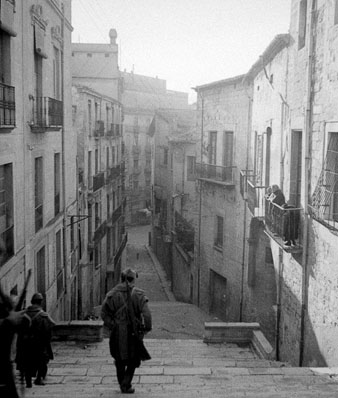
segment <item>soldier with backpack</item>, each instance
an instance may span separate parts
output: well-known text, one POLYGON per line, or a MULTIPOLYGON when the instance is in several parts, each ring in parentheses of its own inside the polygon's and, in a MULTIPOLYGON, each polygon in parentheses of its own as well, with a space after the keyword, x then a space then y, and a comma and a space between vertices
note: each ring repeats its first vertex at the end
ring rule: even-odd
POLYGON ((32 305, 27 308, 25 312, 25 324, 18 336, 17 345, 17 355, 16 359, 17 367, 25 377, 26 385, 28 388, 32 387, 32 377, 36 377, 34 383, 36 385, 44 385, 44 380, 47 374, 49 360, 54 358, 51 345, 51 330, 55 323, 48 314, 42 308, 43 297, 41 293, 36 293, 32 296, 31 303, 32 305))

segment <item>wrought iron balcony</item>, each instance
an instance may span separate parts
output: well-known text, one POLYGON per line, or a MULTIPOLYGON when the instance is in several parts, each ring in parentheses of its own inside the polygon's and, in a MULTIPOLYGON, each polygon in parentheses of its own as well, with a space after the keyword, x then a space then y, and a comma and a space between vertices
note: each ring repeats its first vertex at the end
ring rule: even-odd
POLYGON ((41 132, 56 129, 54 128, 60 129, 63 125, 63 102, 49 97, 38 97, 34 99, 33 106, 33 123, 31 124, 31 128, 33 132, 41 132))
POLYGON ((109 169, 108 168, 107 175, 107 183, 111 182, 118 178, 121 174, 121 167, 122 166, 118 165, 109 169))
POLYGON ((101 172, 93 176, 93 190, 94 192, 103 187, 105 184, 104 172, 101 172))
POLYGON ((95 123, 94 136, 97 137, 104 136, 104 122, 100 120, 96 121, 95 123))
POLYGON ((235 166, 222 166, 210 164, 200 163, 196 163, 195 167, 196 177, 200 179, 208 180, 210 182, 222 183, 228 185, 234 185, 234 170, 235 166))
POLYGON ((302 252, 302 219, 303 209, 287 205, 280 206, 265 198, 265 220, 266 232, 271 237, 287 252, 302 252))
POLYGON ((6 128, 15 127, 16 120, 15 119, 15 88, 11 86, 6 85, 0 82, 0 128, 6 128))

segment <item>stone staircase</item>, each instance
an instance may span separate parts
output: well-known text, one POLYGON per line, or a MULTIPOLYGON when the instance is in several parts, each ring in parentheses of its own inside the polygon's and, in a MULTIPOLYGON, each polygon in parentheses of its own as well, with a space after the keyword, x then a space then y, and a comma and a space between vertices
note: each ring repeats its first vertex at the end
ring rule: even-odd
MULTIPOLYGON (((320 368, 293 368, 283 363, 261 359, 249 345, 231 343, 207 344, 200 340, 145 339, 145 343, 152 357, 150 361, 144 362, 136 372, 133 382, 136 391, 134 397, 188 398, 193 397, 203 398, 218 397, 236 398, 243 397, 272 398, 289 397, 338 398, 338 379, 335 374, 338 369, 320 368)), ((108 338, 101 342, 88 344, 71 342, 54 343, 55 360, 51 362, 45 386, 35 386, 31 389, 26 389, 25 397, 46 398, 62 397, 67 398, 90 398, 122 396, 117 383, 113 361, 109 353, 108 338)))

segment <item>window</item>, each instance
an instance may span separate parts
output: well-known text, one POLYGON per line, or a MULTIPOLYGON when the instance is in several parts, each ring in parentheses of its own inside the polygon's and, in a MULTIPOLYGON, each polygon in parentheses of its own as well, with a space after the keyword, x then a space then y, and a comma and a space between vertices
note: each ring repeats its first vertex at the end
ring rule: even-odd
POLYGON ((60 153, 56 153, 54 156, 54 215, 56 216, 60 211, 60 189, 61 185, 60 164, 60 153))
POLYGON ((195 179, 195 164, 196 160, 195 156, 187 156, 187 180, 190 181, 194 181, 195 179))
POLYGON ((89 202, 88 204, 88 241, 90 242, 92 239, 92 206, 89 202))
POLYGON ((37 287, 37 291, 41 293, 45 296, 46 288, 46 264, 45 259, 46 261, 45 254, 45 246, 44 246, 37 252, 36 259, 36 271, 37 287))
POLYGON ((299 14, 298 35, 298 48, 299 50, 303 48, 305 46, 306 36, 307 13, 307 0, 302 0, 300 1, 299 10, 299 14))
POLYGON ((163 151, 164 155, 163 162, 164 165, 168 165, 168 148, 164 148, 163 150, 164 152, 163 151))
POLYGON ((233 156, 233 149, 234 135, 233 131, 225 131, 223 135, 223 168, 224 166, 223 173, 223 179, 226 180, 232 180, 232 176, 233 156))
POLYGON ((134 159, 133 164, 134 169, 138 169, 139 164, 139 160, 138 159, 134 159))
POLYGON ((139 186, 139 181, 138 180, 134 180, 133 183, 133 188, 134 190, 138 190, 139 186))
POLYGON ((92 186, 92 161, 91 156, 92 158, 92 152, 90 151, 88 151, 88 187, 91 188, 92 186))
POLYGON ((216 231, 215 242, 215 246, 222 248, 223 246, 223 217, 219 216, 216 216, 216 231))
POLYGON ((99 208, 99 204, 97 201, 95 204, 95 230, 99 227, 100 223, 100 217, 99 208))
POLYGON ((106 106, 106 129, 108 132, 109 128, 109 108, 107 104, 106 106))
POLYGON ((338 0, 335 0, 335 4, 334 17, 334 23, 335 25, 338 24, 338 0))
POLYGON ((208 153, 208 163, 214 165, 216 165, 216 152, 217 136, 217 132, 215 131, 210 131, 209 134, 208 153))
POLYGON ((258 185, 262 185, 262 180, 263 160, 263 137, 262 135, 258 135, 257 131, 255 131, 255 135, 254 160, 254 168, 255 184, 258 185))
POLYGON ((53 69, 53 82, 54 94, 54 98, 59 100, 61 97, 61 80, 60 75, 61 71, 60 62, 60 51, 55 46, 54 49, 53 69))
POLYGON ((302 163, 302 131, 292 131, 291 151, 290 174, 290 195, 289 204, 293 205, 298 208, 300 207, 301 203, 301 185, 302 163))
POLYGON ((9 84, 10 84, 11 81, 10 70, 10 36, 0 29, 0 83, 9 84))
POLYGON ((110 197, 107 193, 106 201, 108 202, 106 202, 107 206, 107 220, 110 216, 110 197))
POLYGON ((62 269, 62 251, 61 240, 61 230, 60 230, 56 232, 56 254, 55 261, 57 275, 62 269))
POLYGON ((43 161, 42 157, 39 157, 35 158, 35 232, 37 232, 42 228, 43 224, 43 161))
POLYGON ((112 166, 116 165, 115 164, 115 146, 112 146, 112 166))
POLYGON ((107 147, 106 150, 106 170, 108 170, 110 166, 109 157, 109 147, 107 147))
POLYGON ((100 266, 101 262, 101 241, 100 241, 95 245, 94 254, 94 264, 95 268, 98 268, 100 266))
POLYGON ((89 135, 91 135, 92 131, 92 105, 91 100, 88 100, 88 127, 89 135))
POLYGON ((96 123, 99 119, 99 106, 97 102, 95 102, 95 116, 94 114, 95 118, 95 125, 96 127, 96 123))
POLYGON ((14 255, 14 232, 13 205, 13 185, 12 164, 6 164, 1 166, 0 167, 0 236, 1 244, 4 245, 4 252, 0 257, 0 266, 4 264, 8 259, 14 255))
POLYGON ((99 169, 99 154, 98 149, 95 149, 95 176, 98 173, 99 169))

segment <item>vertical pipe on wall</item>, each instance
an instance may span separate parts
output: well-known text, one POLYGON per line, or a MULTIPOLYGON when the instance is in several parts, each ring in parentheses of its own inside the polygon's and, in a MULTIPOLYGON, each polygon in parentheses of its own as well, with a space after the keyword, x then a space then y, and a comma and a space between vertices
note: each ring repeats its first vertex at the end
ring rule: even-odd
POLYGON ((304 225, 302 263, 302 297, 301 310, 300 331, 299 354, 299 366, 303 366, 304 358, 305 336, 305 326, 308 303, 308 281, 309 277, 308 260, 308 240, 309 218, 308 207, 310 188, 311 156, 310 150, 312 126, 312 94, 313 84, 312 80, 314 51, 314 36, 316 4, 316 0, 312 0, 311 3, 310 19, 309 24, 308 47, 307 83, 306 90, 306 113, 304 130, 305 132, 305 141, 304 143, 305 149, 304 185, 304 225))
POLYGON ((70 304, 68 294, 68 272, 67 265, 68 267, 67 250, 67 220, 66 197, 66 189, 65 178, 66 174, 65 167, 66 169, 65 160, 65 97, 64 93, 65 85, 64 78, 65 80, 64 67, 64 40, 65 20, 64 11, 65 13, 64 5, 62 5, 62 26, 61 31, 62 39, 61 64, 61 77, 62 87, 61 87, 63 114, 63 125, 61 130, 61 134, 62 172, 62 190, 63 212, 63 254, 64 276, 64 319, 68 319, 70 313, 69 308, 70 304))
MULTIPOLYGON (((245 197, 244 204, 243 237, 242 259, 241 282, 240 310, 239 313, 239 321, 242 322, 243 320, 244 292, 244 286, 245 260, 246 247, 247 233, 247 197, 245 197)), ((247 126, 246 149, 246 166, 245 184, 247 180, 247 175, 249 167, 250 144, 251 140, 251 127, 252 105, 252 100, 251 96, 247 92, 248 100, 248 105, 247 126)))
MULTIPOLYGON (((202 217, 202 182, 200 179, 199 184, 200 191, 199 194, 199 225, 198 232, 199 230, 198 241, 198 257, 197 261, 198 267, 197 273, 198 271, 197 278, 198 278, 197 285, 198 289, 197 294, 197 302, 199 307, 200 305, 200 284, 201 262, 201 231, 202 221, 201 223, 202 217)), ((198 90, 196 95, 200 95, 201 101, 201 134, 200 153, 200 157, 201 167, 202 169, 203 157, 203 150, 204 128, 204 98, 198 90)))

